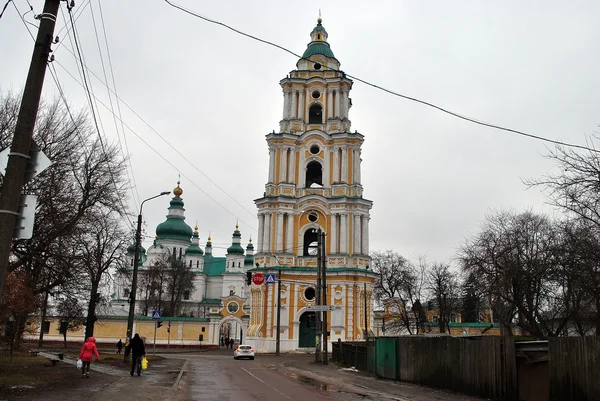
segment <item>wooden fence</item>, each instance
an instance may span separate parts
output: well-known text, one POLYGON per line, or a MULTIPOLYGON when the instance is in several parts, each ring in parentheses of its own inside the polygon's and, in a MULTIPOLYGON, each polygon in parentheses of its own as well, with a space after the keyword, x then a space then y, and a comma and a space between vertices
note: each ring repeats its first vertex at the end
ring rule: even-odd
POLYGON ((381 377, 444 389, 497 401, 600 401, 600 337, 561 337, 532 343, 520 341, 515 346, 515 337, 449 337, 407 336, 392 338, 381 337, 367 342, 338 343, 333 345, 332 359, 345 365, 374 373, 381 377))
POLYGON ((549 349, 548 353, 550 377, 550 401, 556 401, 570 400, 585 401, 600 400, 600 337, 563 337, 549 339, 549 349))

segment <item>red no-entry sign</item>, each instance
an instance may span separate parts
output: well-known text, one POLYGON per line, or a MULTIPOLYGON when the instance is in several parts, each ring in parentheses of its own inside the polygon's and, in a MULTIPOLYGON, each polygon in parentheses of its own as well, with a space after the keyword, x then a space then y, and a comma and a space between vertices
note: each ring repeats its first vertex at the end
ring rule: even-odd
POLYGON ((265 278, 265 276, 261 273, 254 273, 252 277, 252 283, 256 285, 260 285, 264 282, 265 278))

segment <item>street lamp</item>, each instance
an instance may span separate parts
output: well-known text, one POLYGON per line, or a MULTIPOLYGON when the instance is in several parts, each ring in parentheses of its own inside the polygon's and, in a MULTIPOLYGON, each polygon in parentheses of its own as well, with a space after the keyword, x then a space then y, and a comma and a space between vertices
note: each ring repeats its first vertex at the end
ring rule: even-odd
MULTIPOLYGON (((132 286, 130 294, 130 298, 129 313, 128 317, 126 337, 129 343, 132 337, 135 308, 138 269, 140 248, 141 248, 141 237, 142 215, 142 209, 145 202, 171 193, 170 191, 166 191, 144 200, 140 206, 140 211, 138 216, 136 234, 135 243, 134 264, 133 269, 132 286)), ((123 357, 127 362, 127 356, 123 357)))

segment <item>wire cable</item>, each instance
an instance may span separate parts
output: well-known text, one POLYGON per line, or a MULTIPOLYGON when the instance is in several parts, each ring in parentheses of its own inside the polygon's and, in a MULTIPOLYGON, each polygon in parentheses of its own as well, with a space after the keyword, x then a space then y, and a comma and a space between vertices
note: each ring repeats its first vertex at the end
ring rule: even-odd
POLYGON ((0 17, 1 19, 3 15, 9 4, 10 2, 11 4, 12 0, 8 0, 3 7, 1 12, 0 13, 0 17))
MULTIPOLYGON (((129 152, 125 153, 119 132, 119 128, 114 111, 114 107, 112 97, 110 91, 108 91, 109 102, 119 146, 121 153, 126 164, 126 171, 128 178, 132 183, 131 192, 135 204, 140 204, 141 200, 137 191, 135 179, 129 157, 129 152)), ((105 82, 108 82, 103 54, 96 24, 96 18, 93 11, 93 7, 90 3, 90 11, 92 19, 96 41, 98 48, 101 64, 105 82)), ((111 67, 111 74, 112 72, 112 65, 111 67)), ((114 81, 114 74, 113 76, 113 83, 114 81)), ((103 33, 106 33, 105 29, 103 33)))
MULTIPOLYGON (((190 178, 184 174, 180 175, 187 180, 205 195, 223 209, 249 228, 255 232, 258 232, 253 226, 247 223, 231 211, 224 206, 210 195, 190 178)), ((119 120, 124 124, 126 128, 170 166, 177 171, 181 171, 177 167, 160 152, 159 152, 153 147, 141 136, 122 120, 119 120)), ((76 77, 72 74, 59 62, 55 59, 54 63, 56 63, 74 80, 81 86, 84 87, 83 83, 79 82, 76 77)), ((94 96, 96 100, 110 112, 110 108, 99 99, 94 96)))
MULTIPOLYGON (((98 0, 98 5, 100 12, 101 21, 105 42, 106 47, 109 66, 113 88, 115 95, 117 107, 118 114, 121 121, 121 130, 123 137, 124 142, 127 155, 130 155, 127 138, 125 134, 125 128, 122 122, 122 116, 119 99, 118 98, 116 84, 109 45, 106 30, 102 8, 100 0, 98 0)), ((132 179, 136 195, 138 200, 138 205, 140 202, 140 198, 137 185, 135 178, 133 167, 130 161, 128 162, 131 171, 132 179)), ((110 90, 109 93, 110 96, 110 90)))
MULTIPOLYGON (((572 144, 543 137, 485 122, 456 113, 435 104, 409 96, 400 93, 383 87, 339 70, 325 66, 322 67, 327 70, 341 73, 352 79, 392 95, 430 107, 463 120, 480 125, 499 130, 505 131, 557 145, 582 149, 594 152, 600 152, 599 150, 580 145, 572 144)), ((208 18, 174 3, 169 0, 163 0, 168 4, 173 7, 193 16, 211 23, 222 26, 234 32, 265 44, 272 46, 290 54, 302 60, 310 61, 310 59, 303 57, 296 53, 278 44, 262 39, 239 30, 219 21, 208 18)))
MULTIPOLYGON (((88 98, 92 115, 102 150, 105 156, 108 157, 107 154, 106 149, 98 123, 95 111, 93 105, 92 97, 93 93, 91 91, 86 78, 84 63, 78 39, 78 35, 72 15, 72 7, 68 7, 68 12, 73 31, 73 36, 78 55, 79 55, 79 61, 81 65, 85 90, 88 98)), ((133 224, 127 212, 127 208, 125 207, 121 196, 118 197, 121 208, 120 214, 124 214, 127 218, 131 226, 133 224)), ((115 189, 119 194, 119 191, 112 169, 109 167, 108 171, 115 189)), ((93 97, 96 98, 95 94, 93 97)))

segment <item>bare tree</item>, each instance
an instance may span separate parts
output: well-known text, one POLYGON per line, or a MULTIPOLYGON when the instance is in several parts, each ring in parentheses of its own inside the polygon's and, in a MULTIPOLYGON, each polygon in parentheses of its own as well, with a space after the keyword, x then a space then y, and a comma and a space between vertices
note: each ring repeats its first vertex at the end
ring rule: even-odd
POLYGON ((384 322, 386 331, 397 332, 407 332, 412 335, 423 331, 426 318, 421 302, 422 294, 425 278, 426 263, 421 258, 417 267, 398 253, 389 250, 384 252, 376 251, 371 254, 373 270, 378 273, 375 285, 375 294, 377 301, 385 304, 390 312, 388 319, 384 322))
MULTIPOLYGON (((52 166, 24 186, 24 193, 38 195, 38 202, 35 213, 34 230, 32 239, 14 241, 8 271, 22 273, 27 276, 29 285, 34 294, 44 294, 54 289, 78 281, 75 256, 75 238, 83 232, 95 229, 86 225, 90 214, 100 206, 124 215, 122 196, 126 192, 125 165, 116 147, 98 139, 84 113, 69 113, 58 99, 50 102, 42 102, 35 127, 34 140, 40 148, 52 161, 52 166)), ((16 123, 15 100, 13 94, 0 93, 0 149, 8 146, 16 123)), ((35 311, 31 310, 19 316, 17 324, 22 332, 27 315, 35 311)))
POLYGON ((447 264, 439 263, 433 263, 428 271, 427 280, 428 288, 435 300, 437 310, 439 314, 438 319, 440 333, 448 332, 450 335, 450 328, 449 324, 454 320, 453 318, 459 310, 461 305, 460 296, 460 283, 457 274, 451 270, 447 264))
POLYGON ((67 348, 67 332, 77 330, 83 323, 83 308, 76 298, 68 295, 59 302, 56 308, 60 321, 59 332, 63 335, 64 347, 67 348))
POLYGON ((129 236, 118 215, 102 207, 97 209, 95 214, 88 217, 88 226, 94 230, 79 233, 76 240, 77 247, 73 256, 83 271, 82 277, 86 279, 85 283, 89 296, 87 312, 85 338, 93 336, 96 318, 96 309, 101 299, 100 286, 103 278, 113 269, 117 267, 117 262, 121 259, 129 240, 129 236))
POLYGON ((512 323, 516 323, 526 332, 539 337, 559 335, 590 300, 590 296, 585 294, 581 276, 582 271, 589 271, 593 274, 596 265, 597 245, 592 233, 570 223, 552 222, 545 217, 528 212, 518 214, 502 212, 488 216, 482 232, 462 246, 461 256, 466 272, 478 277, 489 298, 489 302, 495 316, 510 335, 512 323))

